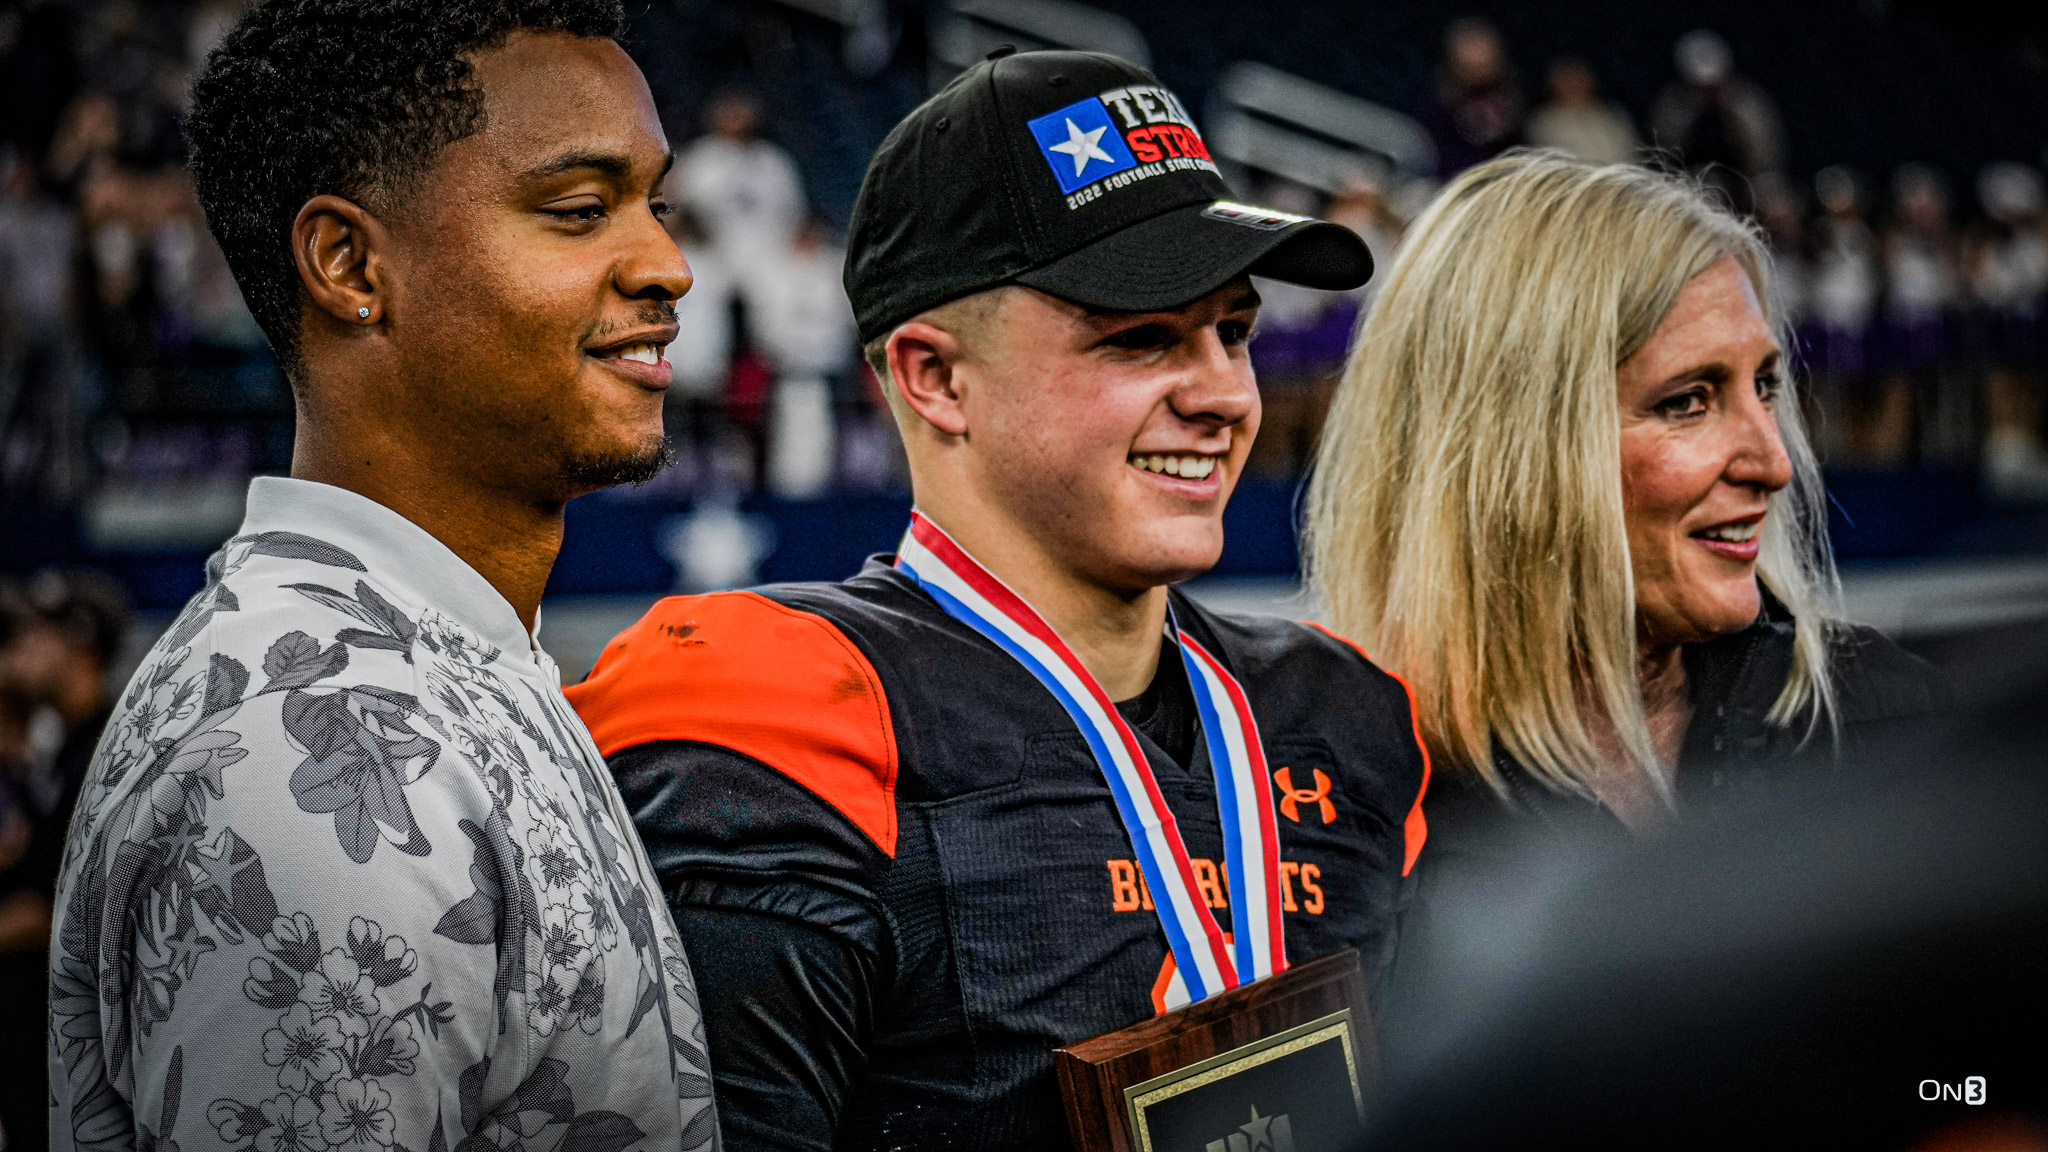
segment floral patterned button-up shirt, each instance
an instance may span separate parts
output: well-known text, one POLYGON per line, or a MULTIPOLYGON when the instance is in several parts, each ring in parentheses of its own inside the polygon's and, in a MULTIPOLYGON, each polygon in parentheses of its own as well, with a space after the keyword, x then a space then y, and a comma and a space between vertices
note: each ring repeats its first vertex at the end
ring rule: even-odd
POLYGON ((500 594, 426 531, 363 496, 310 481, 256 479, 242 530, 208 561, 207 581, 130 681, 96 754, 72 826, 59 890, 51 972, 52 1145, 59 1150, 334 1152, 616 1152, 716 1148, 718 1138, 696 991, 655 878, 603 762, 559 690, 559 674, 500 594))

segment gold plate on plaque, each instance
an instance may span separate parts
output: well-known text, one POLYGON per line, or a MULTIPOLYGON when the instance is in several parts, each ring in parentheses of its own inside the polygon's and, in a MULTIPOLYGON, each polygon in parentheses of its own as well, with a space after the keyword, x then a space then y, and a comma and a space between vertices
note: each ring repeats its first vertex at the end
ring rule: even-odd
POLYGON ((1192 1152, 1195 1133, 1215 1132, 1215 1138, 1200 1141, 1201 1152, 1319 1152, 1321 1148, 1351 1147, 1361 1133, 1363 1102, 1350 1010, 1344 1009, 1125 1089, 1124 1098, 1130 1125, 1139 1152, 1192 1152), (1298 1124, 1305 1129, 1299 1141, 1294 1133, 1298 1124), (1154 1124, 1165 1129, 1155 1141, 1154 1124), (1248 1114, 1241 1123, 1224 1124, 1248 1114))

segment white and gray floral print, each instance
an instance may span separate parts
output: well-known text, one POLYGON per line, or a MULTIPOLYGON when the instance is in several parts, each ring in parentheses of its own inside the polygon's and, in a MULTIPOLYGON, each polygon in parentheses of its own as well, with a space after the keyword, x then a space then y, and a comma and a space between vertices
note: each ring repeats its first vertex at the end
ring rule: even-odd
POLYGON ((257 479, 243 530, 209 561, 207 583, 136 672, 98 750, 72 829, 60 888, 51 975, 52 1146, 67 1152, 614 1152, 716 1148, 718 1138, 700 1016, 687 965, 646 860, 603 763, 560 693, 556 672, 488 582, 416 526, 355 493, 302 481, 257 479))

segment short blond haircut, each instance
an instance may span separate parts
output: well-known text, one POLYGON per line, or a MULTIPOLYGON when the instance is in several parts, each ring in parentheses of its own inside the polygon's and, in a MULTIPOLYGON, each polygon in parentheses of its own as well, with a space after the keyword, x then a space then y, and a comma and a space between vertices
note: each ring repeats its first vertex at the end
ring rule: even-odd
MULTIPOLYGON (((1604 774, 1640 774, 1668 804, 1670 785, 1653 749, 1637 675, 1637 620, 1620 470, 1617 368, 1648 340, 1691 279, 1724 256, 1735 259, 1769 309, 1769 258, 1755 230, 1684 181, 1630 166, 1595 167, 1547 153, 1518 153, 1471 170, 1449 185, 1411 229, 1346 364, 1308 491, 1307 574, 1331 621, 1413 686, 1423 738, 1438 761, 1465 768, 1505 792, 1493 755, 1498 748, 1555 789, 1595 797, 1604 774)), ((1822 487, 1787 374, 1774 412, 1793 466, 1793 483, 1772 496, 1757 567, 1762 581, 1796 620, 1796 661, 1769 719, 1780 726, 1833 718, 1827 642, 1839 589, 1826 541, 1822 487)))

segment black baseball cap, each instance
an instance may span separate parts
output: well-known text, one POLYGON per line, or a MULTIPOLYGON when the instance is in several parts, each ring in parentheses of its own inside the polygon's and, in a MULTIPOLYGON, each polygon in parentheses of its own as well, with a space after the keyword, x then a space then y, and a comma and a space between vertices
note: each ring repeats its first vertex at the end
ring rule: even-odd
POLYGON ((1322 289, 1347 290, 1367 282, 1374 265, 1359 236, 1333 223, 1235 203, 1185 107, 1146 70, 1113 56, 1075 51, 1008 52, 999 49, 911 113, 886 138, 870 163, 853 212, 844 281, 865 344, 926 309, 999 284, 1023 284, 1083 305, 1118 311, 1154 311, 1186 305, 1246 272, 1322 289))

